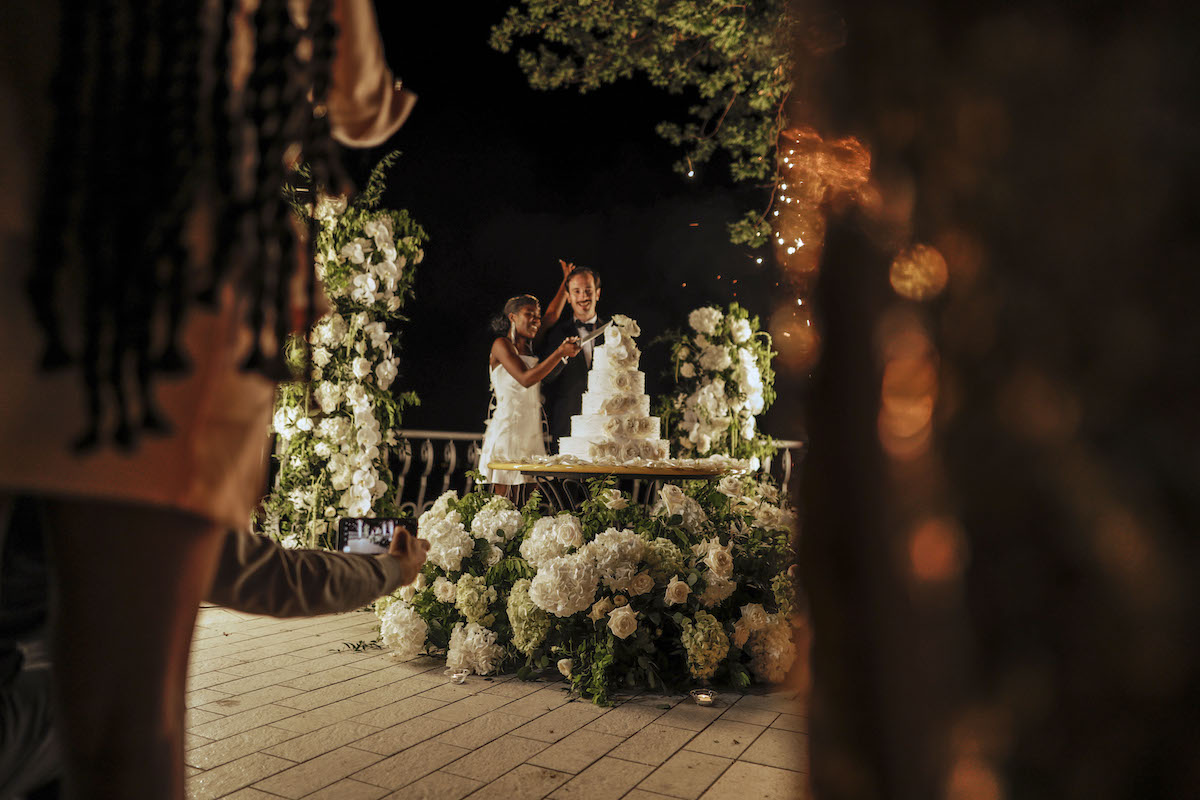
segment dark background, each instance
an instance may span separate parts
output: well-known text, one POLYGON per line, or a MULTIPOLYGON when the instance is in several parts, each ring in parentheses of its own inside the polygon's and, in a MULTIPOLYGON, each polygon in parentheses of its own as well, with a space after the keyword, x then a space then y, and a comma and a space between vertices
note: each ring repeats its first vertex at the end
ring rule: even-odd
MULTIPOLYGON (((489 31, 509 4, 446 4, 413 12, 413 5, 383 4, 377 7, 389 64, 420 98, 407 124, 384 147, 345 154, 353 175, 363 180, 377 159, 394 148, 404 152, 391 176, 385 204, 409 210, 430 236, 424 262, 416 268, 416 300, 403 309, 411 319, 402 326, 398 390, 417 390, 423 405, 405 412, 404 427, 482 432, 489 395, 486 360, 491 338, 487 323, 513 294, 530 292, 547 304, 561 277, 559 257, 596 269, 603 279, 601 314, 626 313, 642 325, 643 366, 652 398, 668 389, 666 347, 649 343, 669 329, 684 326, 690 309, 709 303, 724 305, 735 299, 765 319, 773 308, 776 276, 766 250, 756 253, 728 242, 726 223, 766 201, 765 193, 733 187, 721 160, 702 166, 690 180, 671 169, 681 153, 653 132, 658 121, 684 118, 690 98, 667 95, 636 79, 582 96, 576 90, 534 91, 518 68, 515 53, 502 54, 488 47, 489 31)), ((765 431, 781 439, 802 436, 794 407, 799 387, 781 374, 778 402, 760 422, 765 431)))

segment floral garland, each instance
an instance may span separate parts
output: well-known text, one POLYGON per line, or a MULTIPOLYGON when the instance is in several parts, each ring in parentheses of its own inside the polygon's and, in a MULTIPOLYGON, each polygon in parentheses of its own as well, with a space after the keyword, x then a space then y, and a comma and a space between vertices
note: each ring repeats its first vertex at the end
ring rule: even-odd
POLYGON ((760 459, 773 454, 776 449, 771 438, 758 432, 756 417, 770 407, 775 397, 770 334, 760 329, 759 319, 737 303, 732 303, 726 312, 712 306, 695 309, 688 316, 690 332, 672 332, 663 338, 670 344, 676 391, 660 400, 657 408, 674 454, 681 457, 693 457, 719 453, 750 460, 752 469, 757 471, 760 459))
MULTIPOLYGON (((426 233, 403 211, 377 208, 383 187, 383 176, 395 157, 390 155, 376 167, 364 193, 351 204, 343 197, 322 196, 311 213, 317 223, 316 270, 333 308, 311 329, 312 383, 283 383, 278 390, 272 428, 279 438, 276 457, 280 464, 273 490, 264 503, 261 524, 265 532, 290 547, 334 547, 337 517, 395 516, 394 481, 387 464, 386 447, 394 445, 402 407, 419 402, 414 393, 397 394, 390 390, 399 368, 393 341, 393 325, 404 318, 398 312, 413 292, 413 267, 422 261, 426 233)), ((304 356, 304 342, 297 338, 291 341, 288 353, 297 367, 304 356)))
POLYGON ((595 480, 581 512, 541 516, 536 496, 520 511, 505 499, 480 492, 461 497, 448 491, 419 519, 419 535, 431 543, 428 561, 417 581, 377 603, 383 641, 399 657, 445 652, 449 667, 486 674, 516 667, 520 677, 556 667, 580 693, 600 704, 621 687, 671 688, 673 677, 689 675, 695 681, 725 680, 742 689, 753 680, 781 682, 795 657, 791 629, 795 592, 790 535, 795 519, 772 485, 729 475, 718 482, 698 481, 664 486, 653 508, 634 504, 609 481, 595 480))

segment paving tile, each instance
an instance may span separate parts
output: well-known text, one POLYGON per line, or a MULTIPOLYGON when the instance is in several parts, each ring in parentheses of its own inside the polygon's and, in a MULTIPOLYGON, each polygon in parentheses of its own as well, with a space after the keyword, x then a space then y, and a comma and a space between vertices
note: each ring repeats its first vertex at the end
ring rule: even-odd
POLYGON ((436 771, 406 786, 387 796, 386 800, 459 800, 469 794, 482 784, 478 781, 441 771, 436 771))
POLYGON ((301 672, 308 672, 311 663, 303 659, 287 654, 248 660, 242 663, 220 668, 223 671, 241 677, 247 677, 257 673, 281 668, 290 669, 301 672))
POLYGON ((439 741, 443 741, 449 744, 470 749, 477 748, 526 724, 525 718, 508 714, 503 711, 488 712, 471 721, 457 725, 446 730, 437 737, 439 741))
POLYGON ((222 714, 229 715, 286 699, 300 693, 300 690, 280 685, 266 687, 242 694, 234 695, 226 695, 214 701, 198 707, 202 710, 222 714))
POLYGON ((407 785, 429 774, 467 754, 467 750, 435 741, 423 741, 383 760, 352 776, 357 780, 380 786, 386 789, 397 789, 407 785))
POLYGON ((620 736, 631 736, 644 728, 665 713, 665 709, 630 703, 613 708, 606 714, 587 724, 585 729, 620 736))
POLYGON ((738 704, 728 708, 721 716, 721 720, 747 723, 762 726, 769 726, 780 716, 779 712, 766 709, 755 708, 751 706, 744 707, 738 704))
POLYGON ((184 760, 186 764, 203 769, 211 769, 250 754, 261 751, 296 735, 292 732, 269 726, 262 726, 190 749, 185 754, 184 760))
POLYGON ((346 708, 336 709, 328 706, 297 714, 283 719, 271 724, 275 727, 299 733, 308 733, 342 720, 351 718, 366 711, 364 706, 356 705, 352 708, 346 708))
POLYGON ((228 698, 231 695, 209 688, 204 688, 192 691, 188 691, 185 695, 185 707, 190 709, 204 706, 204 705, 224 698, 228 698))
MULTIPOLYGON (((644 790, 636 787, 623 797, 622 800, 669 800, 670 796, 644 790)), ((748 800, 748 798, 743 798, 740 800, 748 800)))
POLYGON ((300 798, 361 770, 380 759, 378 755, 349 747, 342 747, 291 767, 255 784, 255 788, 288 798, 300 798))
POLYGON ((363 713, 352 718, 352 721, 370 725, 380 728, 385 728, 438 709, 445 704, 441 701, 413 696, 363 713))
POLYGON ((425 717, 417 717, 370 735, 355 743, 355 747, 388 756, 398 753, 426 740, 430 739, 454 727, 454 723, 425 717))
MULTIPOLYGON (((607 712, 607 710, 590 702, 584 701, 567 704, 546 713, 516 730, 517 735, 549 742, 556 742, 607 712)), ((501 711, 506 711, 510 706, 505 706, 501 711)))
POLYGON ((656 766, 664 762, 687 743, 694 735, 691 731, 652 723, 616 747, 609 755, 618 758, 656 766))
MULTIPOLYGON (((310 691, 364 675, 368 672, 344 664, 317 672, 310 672, 306 674, 301 674, 285 683, 288 686, 305 691, 310 691)), ((298 669, 293 671, 302 671, 298 669)))
POLYGON ((422 675, 417 677, 428 682, 441 681, 420 692, 423 696, 448 702, 454 702, 474 695, 482 691, 482 686, 477 678, 475 682, 469 678, 462 684, 450 683, 448 677, 440 675, 422 675))
POLYGON ((623 737, 586 730, 577 730, 526 761, 531 764, 572 773, 579 773, 624 741, 623 737))
POLYGON ((275 669, 221 683, 219 691, 229 694, 241 694, 277 684, 284 684, 288 681, 300 677, 300 673, 293 670, 283 669, 275 669))
POLYGON ((443 767, 443 771, 484 782, 493 780, 519 765, 549 746, 547 743, 511 735, 507 735, 469 751, 467 755, 443 767))
POLYGON ((193 731, 197 728, 224 718, 222 715, 196 709, 187 709, 185 716, 185 729, 189 731, 193 731))
POLYGON ((188 692, 216 686, 223 683, 238 679, 238 675, 221 671, 213 671, 201 673, 189 673, 189 675, 186 687, 188 692))
POLYGON ((483 694, 493 694, 514 699, 519 699, 540 690, 543 686, 534 682, 515 679, 500 683, 496 683, 483 690, 483 694))
POLYGON ((805 753, 806 737, 794 732, 768 729, 759 736, 749 748, 740 756, 740 760, 748 761, 775 767, 800 771, 807 771, 805 753))
POLYGON ((187 779, 185 784, 187 796, 196 800, 205 800, 224 796, 292 766, 291 762, 261 753, 254 753, 210 770, 206 771, 187 779))
POLYGON ((701 800, 769 800, 802 800, 805 796, 804 781, 801 773, 736 760, 702 796, 701 800))
POLYGON ((603 757, 556 790, 549 797, 555 800, 616 800, 623 797, 632 797, 626 793, 653 771, 652 766, 609 757, 603 757))
POLYGON ((785 730, 800 732, 808 732, 807 717, 789 714, 779 714, 769 727, 785 730))
POLYGON ((782 713, 788 713, 798 715, 804 715, 805 711, 803 704, 798 700, 781 695, 770 695, 748 694, 743 696, 737 701, 737 705, 747 708, 765 709, 782 713))
POLYGON ((247 787, 231 794, 223 795, 223 800, 277 800, 277 796, 268 794, 252 787, 247 787))
POLYGON ((203 737, 190 732, 185 732, 184 739, 184 749, 185 751, 210 744, 212 744, 214 740, 203 737))
POLYGON ((387 790, 373 785, 349 779, 343 779, 313 793, 305 796, 304 800, 376 800, 387 794, 387 790))
POLYGON ((518 767, 496 780, 481 787, 472 794, 467 796, 468 800, 537 800, 544 797, 570 778, 570 774, 526 764, 518 767))
MULTIPOLYGON (((686 750, 682 750, 674 755, 639 784, 640 788, 688 800, 699 798, 733 762, 732 759, 686 750)), ((742 797, 755 797, 751 791, 742 797)))
POLYGON ((376 727, 345 721, 340 721, 315 731, 288 740, 269 748, 263 748, 264 752, 296 762, 304 762, 342 746, 358 740, 378 731, 376 727))
MULTIPOLYGON (((392 683, 362 693, 356 698, 363 702, 378 707, 402 700, 426 692, 445 683, 443 678, 419 674, 398 680, 392 683)), ((424 699, 436 700, 439 705, 444 705, 448 700, 428 697, 424 699)))
POLYGON ((680 703, 657 719, 659 724, 695 731, 701 730, 722 715, 729 707, 724 705, 702 706, 690 702, 686 703, 680 703))
POLYGON ((460 723, 466 722, 496 709, 508 703, 509 699, 492 695, 476 694, 445 705, 433 711, 429 712, 428 716, 449 721, 460 723))
POLYGON ((742 722, 730 721, 722 717, 700 732, 686 745, 684 749, 729 758, 738 758, 766 728, 760 725, 754 725, 742 722))
POLYGON ((547 712, 565 704, 570 698, 567 692, 542 688, 521 698, 515 700, 502 707, 503 712, 528 718, 529 719, 543 715, 547 712))
POLYGON ((219 717, 206 723, 192 726, 191 730, 200 735, 214 739, 220 739, 277 721, 296 714, 295 709, 269 704, 225 717, 219 717))

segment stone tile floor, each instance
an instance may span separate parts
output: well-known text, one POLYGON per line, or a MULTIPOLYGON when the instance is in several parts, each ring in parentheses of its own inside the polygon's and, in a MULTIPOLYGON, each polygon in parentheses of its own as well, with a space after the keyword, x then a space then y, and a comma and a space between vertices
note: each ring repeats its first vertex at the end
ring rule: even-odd
POLYGON ((190 798, 329 798, 338 800, 499 798, 517 800, 582 798, 586 800, 792 800, 806 796, 806 715, 793 691, 723 694, 712 708, 697 707, 687 697, 638 694, 607 710, 571 695, 562 681, 523 682, 512 676, 469 677, 463 686, 448 683, 442 660, 424 657, 404 662, 380 650, 353 652, 344 645, 376 638, 375 615, 365 612, 296 620, 276 620, 208 606, 200 610, 188 690, 187 791, 190 798))

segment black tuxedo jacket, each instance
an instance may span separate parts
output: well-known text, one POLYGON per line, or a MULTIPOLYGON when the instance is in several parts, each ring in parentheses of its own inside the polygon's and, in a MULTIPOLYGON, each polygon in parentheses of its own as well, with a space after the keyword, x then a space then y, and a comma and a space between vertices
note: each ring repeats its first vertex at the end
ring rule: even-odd
MULTIPOLYGON (((587 375, 589 368, 584 353, 580 352, 550 374, 541 382, 550 435, 556 439, 570 435, 570 418, 581 413, 581 396, 587 388, 587 375)), ((563 318, 548 332, 542 346, 541 358, 547 357, 568 337, 581 335, 569 306, 563 318)), ((595 325, 602 325, 607 319, 598 316, 595 325)), ((593 340, 593 350, 602 340, 593 340)))

